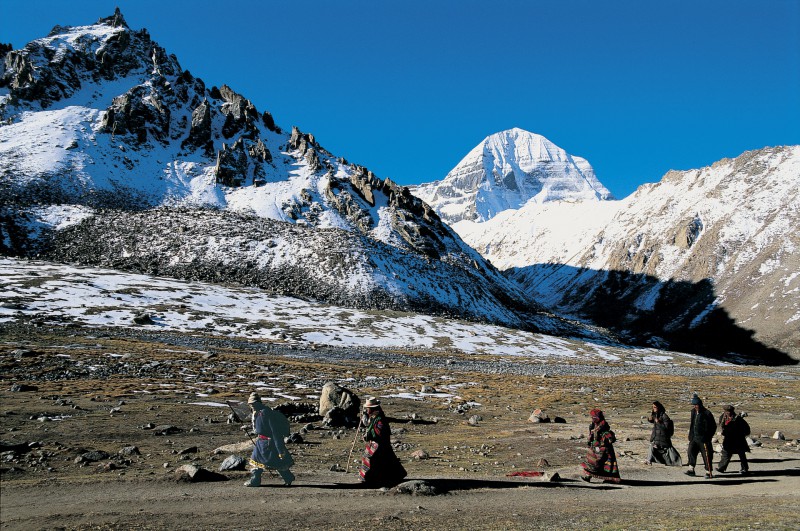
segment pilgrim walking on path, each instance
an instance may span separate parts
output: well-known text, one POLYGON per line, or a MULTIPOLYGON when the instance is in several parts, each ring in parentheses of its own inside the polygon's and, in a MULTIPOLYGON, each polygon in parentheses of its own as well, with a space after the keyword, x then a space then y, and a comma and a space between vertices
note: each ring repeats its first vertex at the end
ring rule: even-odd
POLYGON ((589 439, 588 443, 589 449, 586 460, 582 465, 585 474, 580 478, 588 483, 592 477, 608 482, 619 483, 621 480, 616 456, 613 445, 616 440, 615 435, 604 418, 603 412, 599 409, 592 409, 589 414, 593 421, 589 428, 589 439))
POLYGON ((391 445, 391 430, 380 404, 380 400, 371 397, 365 404, 365 414, 361 421, 366 426, 364 439, 366 443, 359 470, 359 480, 368 485, 381 486, 388 486, 397 484, 408 474, 397 457, 391 445))
POLYGON ((685 472, 686 475, 695 476, 695 469, 698 452, 702 455, 704 466, 706 470, 705 476, 706 480, 712 477, 712 469, 713 453, 712 440, 717 426, 713 415, 709 410, 705 408, 702 401, 697 394, 694 394, 691 402, 693 407, 690 422, 690 428, 688 436, 689 443, 688 448, 688 464, 690 469, 685 472))
POLYGON ((739 473, 744 474, 749 474, 749 466, 746 454, 750 449, 748 444, 746 438, 750 433, 750 428, 748 424, 741 414, 736 415, 734 406, 728 405, 723 408, 724 412, 720 417, 719 422, 723 438, 719 464, 716 471, 724 473, 728 466, 733 453, 739 456, 741 468, 739 473))
POLYGON ((251 479, 244 485, 250 487, 259 487, 261 483, 261 476, 264 469, 276 469, 283 479, 286 486, 290 486, 295 477, 289 469, 294 463, 293 459, 286 448, 284 438, 290 434, 289 423, 283 414, 263 404, 260 397, 257 393, 251 393, 248 400, 248 404, 252 411, 252 428, 257 436, 250 461, 251 469, 251 479))
POLYGON ((653 424, 650 440, 650 448, 646 464, 658 463, 670 466, 682 466, 682 461, 680 455, 674 448, 672 444, 671 438, 674 433, 674 423, 667 414, 663 405, 658 401, 652 402, 652 412, 648 418, 648 421, 653 424))

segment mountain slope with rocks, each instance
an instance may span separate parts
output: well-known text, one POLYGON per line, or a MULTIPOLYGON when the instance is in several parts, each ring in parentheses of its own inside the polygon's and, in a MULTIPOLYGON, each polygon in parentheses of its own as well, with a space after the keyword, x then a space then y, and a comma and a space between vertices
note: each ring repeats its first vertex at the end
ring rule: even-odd
POLYGON ((582 201, 611 199, 611 194, 597 179, 591 166, 585 159, 571 155, 542 136, 517 128, 492 134, 471 150, 453 170, 442 180, 410 187, 413 193, 431 205, 444 220, 451 224, 464 220, 483 222, 508 209, 517 209, 528 203, 542 204, 551 201, 582 201))
MULTIPOLYGON (((404 188, 326 151, 311 134, 279 128, 270 113, 258 111, 252 102, 225 85, 209 88, 149 37, 147 30, 131 31, 119 10, 91 26, 55 27, 47 37, 33 41, 20 50, 2 49, 0 83, 0 199, 0 253, 11 255, 43 257, 219 281, 251 282, 273 291, 368 307, 390 305, 452 314, 526 327, 541 309, 441 222, 435 211, 404 188)), ((564 324, 548 319, 556 330, 564 324)))
POLYGON ((625 331, 631 337, 659 345, 665 340, 674 348, 721 353, 736 352, 765 359, 786 361, 785 354, 800 359, 800 236, 800 146, 761 148, 698 170, 668 172, 659 183, 643 185, 634 194, 620 201, 528 205, 518 210, 505 212, 484 223, 462 221, 453 227, 470 244, 525 287, 529 294, 549 307, 625 331))

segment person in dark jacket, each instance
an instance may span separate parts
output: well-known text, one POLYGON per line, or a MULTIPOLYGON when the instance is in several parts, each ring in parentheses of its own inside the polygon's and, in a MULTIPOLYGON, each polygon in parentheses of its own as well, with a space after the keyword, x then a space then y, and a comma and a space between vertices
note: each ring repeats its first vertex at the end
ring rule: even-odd
POLYGON ((671 437, 674 432, 674 426, 673 422, 667 414, 663 405, 658 401, 652 402, 652 411, 648 419, 653 426, 650 438, 650 448, 646 464, 651 464, 655 462, 670 466, 682 466, 682 462, 680 456, 673 447, 671 437))
POLYGON ((711 478, 712 471, 713 449, 711 442, 716 430, 716 422, 712 413, 703 406, 703 402, 695 392, 691 401, 693 408, 691 415, 690 426, 688 437, 689 442, 687 454, 688 454, 688 462, 690 469, 685 472, 686 475, 695 476, 695 470, 697 454, 701 454, 706 472, 704 477, 707 479, 711 478))
POLYGON ((735 408, 731 405, 727 405, 719 419, 719 424, 723 438, 721 455, 717 471, 724 473, 728 466, 733 453, 739 456, 741 468, 739 473, 744 474, 749 474, 749 466, 746 454, 750 449, 745 438, 750 434, 750 429, 749 425, 742 416, 735 413, 735 408))
POLYGON ((359 470, 359 480, 369 486, 388 486, 395 485, 408 475, 395 453, 391 445, 391 430, 388 422, 381 407, 380 400, 375 398, 369 398, 365 404, 365 413, 361 421, 366 427, 364 438, 366 443, 359 470))
POLYGON ((286 448, 284 441, 284 437, 289 435, 289 422, 283 414, 263 404, 259 395, 254 392, 248 397, 248 404, 252 411, 252 428, 257 438, 251 455, 250 464, 252 468, 250 480, 244 484, 248 487, 260 487, 263 470, 268 468, 277 470, 287 486, 291 485, 295 477, 289 469, 294 463, 293 459, 286 448))

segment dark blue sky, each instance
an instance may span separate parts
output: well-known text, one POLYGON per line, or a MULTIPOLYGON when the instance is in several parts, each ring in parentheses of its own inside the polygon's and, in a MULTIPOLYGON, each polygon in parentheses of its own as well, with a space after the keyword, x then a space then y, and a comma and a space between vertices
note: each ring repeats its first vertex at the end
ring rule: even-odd
POLYGON ((405 184, 441 179, 476 144, 492 133, 516 126, 542 135, 574 155, 589 159, 599 178, 617 197, 624 197, 644 182, 656 182, 669 169, 692 169, 765 146, 800 143, 800 0, 614 1, 476 1, 466 0, 340 1, 74 0, 0 0, 0 41, 18 47, 49 32, 53 25, 87 25, 120 7, 132 29, 148 28, 153 39, 178 57, 182 66, 211 85, 227 84, 253 102, 259 110, 269 110, 282 127, 298 126, 335 154, 405 184))

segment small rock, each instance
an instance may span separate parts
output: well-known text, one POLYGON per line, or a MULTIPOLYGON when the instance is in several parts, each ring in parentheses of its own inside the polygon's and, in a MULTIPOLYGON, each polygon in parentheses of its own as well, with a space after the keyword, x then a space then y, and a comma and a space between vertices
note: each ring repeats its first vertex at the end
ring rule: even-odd
POLYGON ((32 385, 15 383, 11 386, 10 391, 13 392, 27 392, 38 391, 38 387, 32 385))
POLYGON ((246 460, 238 455, 229 455, 221 464, 218 471, 237 470, 244 470, 246 467, 246 460))
POLYGON ((544 473, 541 477, 541 480, 545 482, 557 482, 561 480, 560 475, 556 472, 551 473, 553 474, 548 473, 544 473))
POLYGON ((411 454, 410 455, 413 459, 422 460, 428 459, 430 458, 429 453, 424 450, 420 449, 415 451, 411 454))
POLYGON ((433 496, 438 494, 437 488, 431 484, 423 480, 415 480, 411 481, 408 481, 396 486, 392 491, 396 494, 409 494, 415 496, 433 496))
POLYGON ((139 448, 136 446, 126 446, 121 449, 118 453, 121 455, 126 456, 137 455, 141 455, 139 448))
POLYGON ((776 431, 773 435, 772 438, 778 440, 785 440, 785 438, 784 434, 780 431, 776 431))
POLYGON ((154 435, 159 436, 172 434, 181 432, 182 430, 174 426, 168 425, 160 425, 153 428, 154 435))
POLYGON ((547 413, 540 409, 536 409, 529 417, 528 421, 534 423, 546 423, 551 421, 547 413))
POLYGON ((193 483, 200 482, 204 482, 225 481, 229 479, 226 476, 191 464, 183 465, 175 470, 175 479, 179 482, 189 482, 193 483))
POLYGON ((183 455, 196 453, 198 452, 198 448, 197 446, 193 446, 184 449, 178 452, 180 454, 178 455, 183 455))
POLYGON ((468 421, 467 421, 469 425, 474 426, 478 426, 479 422, 483 420, 481 416, 479 415, 473 415, 469 417, 468 421))

